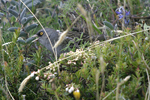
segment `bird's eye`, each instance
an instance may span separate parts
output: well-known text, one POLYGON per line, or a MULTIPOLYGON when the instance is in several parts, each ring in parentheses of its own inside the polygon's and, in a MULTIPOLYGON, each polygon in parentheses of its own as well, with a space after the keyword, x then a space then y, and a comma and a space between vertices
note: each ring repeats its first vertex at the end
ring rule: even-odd
POLYGON ((43 34, 43 32, 40 32, 41 37, 43 34))

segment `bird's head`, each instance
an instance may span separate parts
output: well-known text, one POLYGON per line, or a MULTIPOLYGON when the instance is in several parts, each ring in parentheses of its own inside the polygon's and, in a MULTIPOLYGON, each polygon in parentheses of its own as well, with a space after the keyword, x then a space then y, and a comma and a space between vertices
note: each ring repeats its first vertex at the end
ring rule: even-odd
POLYGON ((50 44, 50 41, 51 41, 52 45, 54 45, 55 42, 58 40, 58 37, 59 37, 58 32, 53 29, 50 29, 50 28, 45 28, 45 31, 42 29, 37 32, 35 35, 32 36, 32 37, 38 37, 33 41, 34 42, 38 40, 40 42, 40 44, 44 45, 44 46, 48 44, 50 44), (50 41, 49 41, 50 38, 50 41), (45 31, 47 31, 45 32, 45 31))

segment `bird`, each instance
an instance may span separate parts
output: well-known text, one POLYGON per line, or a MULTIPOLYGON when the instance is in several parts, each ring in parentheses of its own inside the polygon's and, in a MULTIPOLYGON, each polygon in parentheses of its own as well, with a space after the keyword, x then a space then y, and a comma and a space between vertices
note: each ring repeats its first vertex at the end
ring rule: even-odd
MULTIPOLYGON (((40 30, 34 35, 31 37, 37 37, 38 42, 41 44, 51 52, 54 54, 57 54, 55 55, 59 58, 62 53, 69 52, 69 49, 66 49, 67 45, 68 45, 69 41, 73 41, 73 42, 77 49, 78 47, 79 49, 78 43, 80 42, 76 43, 74 40, 75 37, 80 38, 82 32, 74 31, 69 31, 67 34, 67 35, 61 44, 56 48, 54 48, 54 52, 53 53, 53 48, 55 44, 58 40, 61 33, 60 32, 60 31, 55 30, 51 28, 44 28, 45 30, 45 31, 43 29, 40 30), (49 36, 49 38, 52 44, 52 47, 48 39, 49 36), (45 32, 46 30, 47 34, 46 36, 46 33, 45 32), (47 35, 49 35, 48 36, 47 38, 47 35)), ((104 36, 102 33, 101 35, 95 36, 92 37, 92 40, 96 40, 96 39, 100 40, 104 40, 104 36)), ((89 37, 88 33, 84 33, 82 37, 83 41, 90 41, 90 37, 89 37)), ((70 47, 73 47, 71 44, 70 47)))
POLYGON ((34 35, 31 37, 36 37, 38 38, 34 41, 39 40, 37 41, 51 52, 54 54, 54 51, 57 56, 58 57, 59 57, 61 53, 68 52, 68 50, 63 50, 67 45, 66 41, 63 41, 58 47, 53 49, 54 46, 57 41, 58 41, 60 33, 58 33, 60 32, 53 29, 49 28, 45 28, 45 30, 44 32, 44 30, 42 29, 40 30, 34 35), (46 30, 47 34, 45 33, 46 30), (48 40, 50 39, 50 41, 48 40), (50 43, 51 40, 51 44, 50 43), (52 46, 50 45, 52 44, 52 46), (47 35, 48 35, 48 37, 47 36, 47 35), (49 39, 48 38, 49 37, 49 39))

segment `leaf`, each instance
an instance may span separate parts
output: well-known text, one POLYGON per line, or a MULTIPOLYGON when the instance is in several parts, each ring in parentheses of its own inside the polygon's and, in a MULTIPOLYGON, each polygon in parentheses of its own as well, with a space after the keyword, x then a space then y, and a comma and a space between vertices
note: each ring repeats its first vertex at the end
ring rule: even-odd
POLYGON ((26 0, 24 3, 27 5, 30 3, 32 3, 32 0, 26 0))
POLYGON ((27 33, 23 31, 21 31, 19 37, 27 37, 27 33))
POLYGON ((3 4, 3 6, 6 2, 6 0, 1 0, 1 1, 3 4))
POLYGON ((113 25, 109 22, 107 21, 103 21, 104 25, 105 25, 111 29, 111 30, 115 30, 114 29, 113 25))
POLYGON ((20 43, 22 44, 25 44, 26 42, 24 40, 20 39, 16 41, 20 43))
POLYGON ((97 30, 97 26, 96 28, 92 23, 93 29, 95 29, 99 34, 103 34, 102 33, 98 28, 97 30))
POLYGON ((39 25, 37 24, 32 24, 29 26, 25 27, 25 31, 28 32, 33 29, 37 27, 39 25))
POLYGON ((3 15, 5 14, 0 12, 0 17, 3 16, 5 16, 3 15))
POLYGON ((27 18, 25 17, 21 19, 21 24, 23 25, 27 22, 27 18))
POLYGON ((19 2, 19 3, 20 8, 24 7, 23 6, 22 2, 19 2))
POLYGON ((18 6, 18 2, 17 2, 13 0, 11 0, 10 4, 11 2, 11 4, 16 6, 17 4, 18 6))
POLYGON ((27 7, 32 8, 30 7, 37 6, 35 5, 42 3, 38 0, 36 2, 36 0, 32 2, 28 4, 27 3, 27 7))
POLYGON ((16 6, 11 6, 7 9, 10 9, 15 10, 16 6))
POLYGON ((56 90, 56 92, 59 92, 61 88, 61 84, 56 90))
POLYGON ((26 8, 24 8, 20 15, 20 20, 24 17, 26 12, 26 8))
POLYGON ((35 38, 36 37, 31 37, 27 39, 26 42, 28 44, 32 42, 35 38))
POLYGON ((13 15, 16 17, 18 17, 19 14, 17 14, 19 13, 12 9, 7 10, 13 15))
POLYGON ((15 32, 16 29, 17 31, 18 27, 11 27, 7 29, 10 30, 8 31, 15 32))
POLYGON ((27 16, 27 20, 25 24, 23 25, 26 25, 30 20, 34 18, 33 16, 29 16, 28 18, 27 16))

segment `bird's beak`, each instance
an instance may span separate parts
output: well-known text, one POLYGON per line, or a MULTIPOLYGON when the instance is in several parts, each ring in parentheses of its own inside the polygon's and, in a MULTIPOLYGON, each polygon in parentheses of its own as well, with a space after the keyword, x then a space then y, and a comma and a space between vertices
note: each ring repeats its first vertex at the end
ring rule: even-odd
MULTIPOLYGON (((39 36, 36 34, 32 36, 32 38, 37 37, 39 36)), ((40 38, 36 38, 36 39, 31 42, 35 42, 40 38)))

